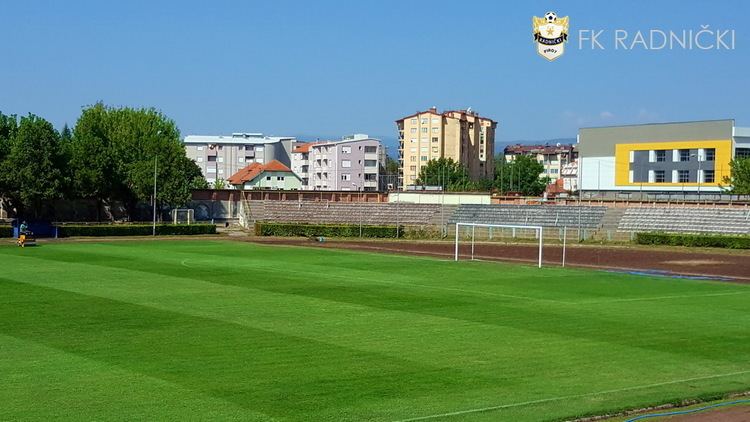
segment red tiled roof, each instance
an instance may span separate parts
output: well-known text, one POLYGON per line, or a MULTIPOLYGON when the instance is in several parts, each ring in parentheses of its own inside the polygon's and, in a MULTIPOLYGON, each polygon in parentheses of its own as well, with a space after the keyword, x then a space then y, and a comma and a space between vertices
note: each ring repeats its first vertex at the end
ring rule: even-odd
POLYGON ((295 153, 309 153, 311 147, 318 144, 323 143, 321 142, 308 142, 294 148, 292 152, 295 153))
POLYGON ((478 119, 490 121, 494 123, 496 122, 494 120, 487 117, 480 116, 479 114, 473 111, 461 110, 447 110, 440 114, 435 107, 433 107, 424 111, 419 111, 415 113, 399 119, 395 121, 398 122, 403 121, 410 118, 418 116, 418 115, 428 113, 439 116, 451 116, 452 113, 456 113, 460 114, 464 116, 468 115, 474 117, 478 119))
POLYGON ((293 172, 289 168, 277 160, 273 160, 267 164, 253 163, 243 168, 226 180, 233 185, 240 185, 253 180, 265 171, 288 172, 293 172))

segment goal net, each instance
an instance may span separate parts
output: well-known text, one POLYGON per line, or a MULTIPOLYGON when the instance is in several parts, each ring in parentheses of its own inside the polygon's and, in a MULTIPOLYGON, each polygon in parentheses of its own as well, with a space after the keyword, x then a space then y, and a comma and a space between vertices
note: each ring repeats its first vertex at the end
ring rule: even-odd
POLYGON ((494 224, 466 223, 456 223, 455 228, 455 249, 454 258, 456 262, 463 257, 473 260, 480 258, 475 253, 477 242, 481 240, 492 240, 496 238, 508 236, 514 238, 522 236, 534 239, 538 244, 538 267, 542 268, 543 246, 543 227, 530 225, 494 224))
POLYGON ((190 224, 194 223, 194 209, 172 209, 171 214, 173 224, 190 224))

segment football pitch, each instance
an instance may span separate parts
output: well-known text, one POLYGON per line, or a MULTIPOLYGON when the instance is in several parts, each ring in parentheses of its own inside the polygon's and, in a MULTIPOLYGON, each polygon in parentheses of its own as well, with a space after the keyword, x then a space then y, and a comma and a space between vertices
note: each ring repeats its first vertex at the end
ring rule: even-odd
POLYGON ((750 286, 727 283, 483 262, 456 262, 429 258, 235 242, 188 240, 184 241, 48 243, 36 248, 0 247, 0 420, 228 420, 522 421, 561 420, 689 398, 712 398, 727 392, 750 390, 750 286))

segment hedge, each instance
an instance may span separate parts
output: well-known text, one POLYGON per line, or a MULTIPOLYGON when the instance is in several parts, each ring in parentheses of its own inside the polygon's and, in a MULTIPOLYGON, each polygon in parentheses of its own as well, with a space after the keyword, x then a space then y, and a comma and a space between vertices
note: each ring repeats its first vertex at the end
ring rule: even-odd
MULTIPOLYGON (((309 224, 287 223, 255 222, 255 231, 256 235, 267 236, 276 236, 287 237, 292 236, 315 237, 321 236, 326 237, 360 237, 360 225, 356 224, 309 224)), ((397 234, 397 226, 362 225, 361 228, 361 236, 369 238, 395 238, 397 234)), ((403 236, 403 227, 398 227, 398 232, 399 236, 403 236)))
POLYGON ((654 232, 648 233, 636 233, 635 242, 639 244, 652 245, 665 245, 695 247, 710 247, 734 249, 750 249, 750 236, 728 235, 711 235, 689 234, 679 234, 654 232))
POLYGON ((13 227, 9 226, 0 226, 0 238, 14 237, 13 236, 13 227))
MULTIPOLYGON (((143 236, 152 235, 153 225, 139 224, 117 224, 115 225, 63 225, 58 227, 58 237, 85 236, 143 236)), ((156 229, 156 235, 189 235, 212 234, 216 234, 216 226, 211 224, 197 224, 185 225, 163 224, 157 224, 156 229)))

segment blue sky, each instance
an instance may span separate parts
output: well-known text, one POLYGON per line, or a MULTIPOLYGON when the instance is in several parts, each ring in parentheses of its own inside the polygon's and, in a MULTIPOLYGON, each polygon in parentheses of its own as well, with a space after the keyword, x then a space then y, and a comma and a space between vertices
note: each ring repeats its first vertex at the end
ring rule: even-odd
POLYGON ((470 107, 499 122, 498 142, 574 137, 578 127, 680 120, 735 118, 740 125, 750 125, 748 70, 750 66, 750 7, 744 1, 519 2, 514 6, 494 1, 265 1, 183 1, 3 1, 0 10, 0 82, 0 110, 6 113, 37 113, 60 127, 64 123, 74 124, 82 106, 101 100, 110 105, 154 106, 176 120, 183 134, 211 134, 250 130, 269 134, 335 137, 356 131, 389 138, 395 137, 395 119, 434 105, 441 109, 470 107), (700 30, 700 25, 736 31, 735 50, 614 51, 613 30, 700 30), (550 9, 571 19, 571 38, 564 56, 551 64, 535 54, 531 31, 531 15, 541 16, 550 9), (605 29, 606 51, 578 50, 578 29, 605 29))

